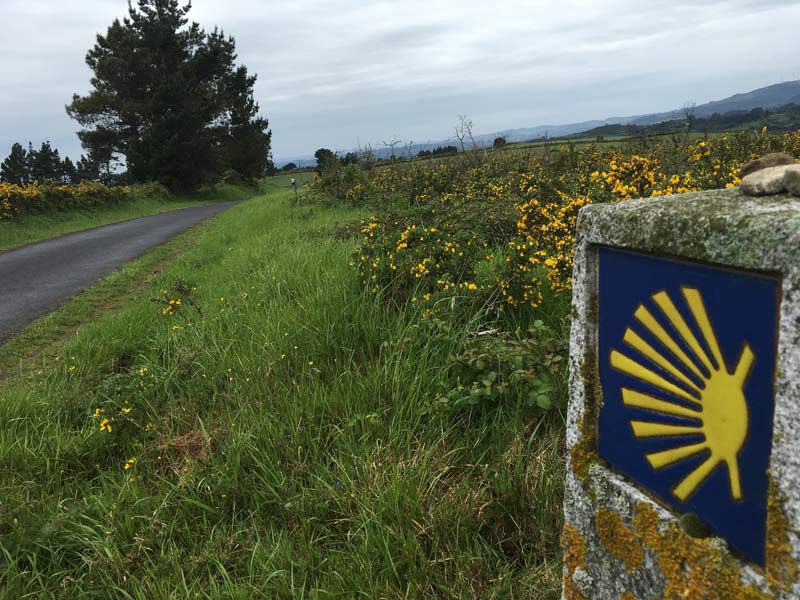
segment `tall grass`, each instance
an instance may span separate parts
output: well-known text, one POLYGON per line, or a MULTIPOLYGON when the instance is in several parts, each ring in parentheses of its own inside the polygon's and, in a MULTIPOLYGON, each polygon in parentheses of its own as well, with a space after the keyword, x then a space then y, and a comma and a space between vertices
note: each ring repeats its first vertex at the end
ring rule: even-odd
MULTIPOLYGON (((73 208, 65 210, 23 214, 10 221, 0 220, 0 252, 28 244, 95 227, 207 203, 246 200, 263 191, 289 186, 289 176, 279 176, 265 179, 256 186, 222 184, 208 187, 187 196, 173 196, 162 186, 150 184, 132 186, 124 202, 92 208, 73 208)), ((310 175, 302 174, 300 181, 306 180, 310 175)))
POLYGON ((559 548, 563 467, 561 415, 514 402, 458 411, 439 407, 436 399, 455 384, 453 357, 461 351, 471 329, 427 322, 413 309, 388 309, 375 294, 365 294, 347 262, 355 246, 332 238, 337 225, 359 217, 349 209, 291 207, 292 190, 278 189, 217 216, 201 240, 125 309, 82 327, 56 360, 34 379, 11 379, 0 385, 0 592, 8 598, 557 598, 561 572, 559 548))

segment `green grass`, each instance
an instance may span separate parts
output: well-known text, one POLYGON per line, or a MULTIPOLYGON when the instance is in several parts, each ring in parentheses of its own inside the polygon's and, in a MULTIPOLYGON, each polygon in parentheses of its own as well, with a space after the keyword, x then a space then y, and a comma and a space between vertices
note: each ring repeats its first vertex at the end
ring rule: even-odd
POLYGON ((22 379, 43 373, 47 367, 47 362, 58 355, 64 342, 81 326, 102 314, 120 309, 141 295, 141 289, 148 286, 152 279, 157 275, 201 236, 210 222, 204 221, 152 250, 142 257, 128 263, 52 312, 32 322, 19 334, 1 346, 0 359, 0 381, 14 375, 22 379))
POLYGON ((713 133, 705 134, 701 132, 692 132, 687 135, 681 132, 669 132, 667 133, 658 133, 634 136, 612 135, 604 135, 599 142, 597 136, 580 137, 580 133, 573 137, 568 136, 547 140, 540 140, 525 142, 516 142, 510 143, 496 151, 503 152, 536 149, 556 148, 569 145, 578 146, 592 146, 598 148, 617 148, 628 144, 641 142, 643 138, 650 144, 658 144, 660 140, 668 139, 674 136, 678 137, 683 136, 691 143, 710 137, 720 137, 722 133, 713 133))
MULTIPOLYGON (((210 203, 230 201, 241 201, 252 197, 261 190, 273 189, 280 185, 289 186, 289 176, 279 176, 264 180, 258 188, 223 184, 205 188, 189 196, 160 198, 139 194, 135 186, 128 200, 122 204, 90 210, 73 209, 65 211, 23 215, 13 221, 0 221, 0 252, 28 244, 95 227, 198 205, 210 203)), ((309 173, 297 179, 302 183, 309 178, 309 173)))
POLYGON ((309 171, 295 173, 285 174, 278 175, 264 179, 261 183, 261 189, 266 192, 285 190, 287 189, 291 190, 290 180, 295 177, 299 187, 303 186, 311 180, 316 173, 309 171))
POLYGON ((266 182, 268 192, 219 215, 145 289, 125 297, 126 305, 83 325, 54 351, 24 361, 19 373, 0 383, 0 596, 10 598, 555 598, 560 595, 560 533, 563 471, 563 422, 557 411, 543 412, 520 403, 488 406, 467 412, 441 409, 435 399, 455 383, 452 357, 461 350, 471 328, 424 321, 413 309, 393 310, 363 291, 347 263, 355 245, 332 239, 338 224, 358 218, 353 210, 292 206, 287 176, 266 182))
MULTIPOLYGON (((602 136, 602 140, 598 141, 597 136, 580 137, 579 133, 574 137, 567 136, 559 138, 516 142, 510 142, 499 148, 494 148, 490 146, 468 150, 467 153, 476 153, 490 156, 494 154, 517 153, 527 153, 533 151, 554 151, 564 146, 591 146, 599 149, 608 148, 616 148, 643 141, 641 136, 634 136, 610 135, 602 136)), ((431 164, 451 160, 455 157, 464 157, 465 153, 460 152, 454 155, 414 157, 404 160, 399 164, 410 164, 414 163, 431 164)), ((660 140, 667 139, 672 136, 686 135, 678 131, 673 133, 663 133, 647 134, 645 138, 648 144, 658 144, 660 140)), ((692 132, 685 137, 691 143, 710 137, 720 137, 723 133, 710 133, 692 132)), ((380 163, 379 168, 385 168, 389 166, 388 160, 380 163)))
POLYGON ((162 200, 150 198, 135 198, 123 204, 92 210, 80 210, 76 209, 60 212, 24 215, 11 222, 0 222, 0 252, 24 245, 99 226, 192 206, 207 202, 191 199, 162 200))

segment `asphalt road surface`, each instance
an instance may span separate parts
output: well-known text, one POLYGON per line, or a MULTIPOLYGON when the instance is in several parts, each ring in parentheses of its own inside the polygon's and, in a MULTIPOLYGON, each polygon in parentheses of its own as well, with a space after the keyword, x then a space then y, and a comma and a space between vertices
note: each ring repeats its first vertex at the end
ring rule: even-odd
POLYGON ((0 343, 6 341, 34 319, 55 309, 66 301, 127 262, 142 255, 149 249, 163 243, 173 236, 210 217, 232 206, 234 201, 187 208, 100 227, 29 245, 0 254, 0 343))

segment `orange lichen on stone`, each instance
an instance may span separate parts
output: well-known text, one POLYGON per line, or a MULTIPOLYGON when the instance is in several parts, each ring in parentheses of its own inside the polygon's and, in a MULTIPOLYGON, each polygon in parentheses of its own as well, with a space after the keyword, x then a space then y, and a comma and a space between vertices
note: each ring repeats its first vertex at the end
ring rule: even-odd
POLYGON ((641 544, 634 531, 624 524, 618 513, 610 509, 600 508, 596 513, 595 518, 596 530, 602 545, 610 554, 623 562, 630 574, 644 563, 644 552, 641 544))
POLYGON ((562 531, 561 542, 564 553, 564 563, 571 575, 577 567, 586 568, 586 540, 575 527, 566 522, 562 531))
POLYGON ((674 522, 662 530, 658 529, 661 521, 653 508, 644 502, 637 506, 634 522, 634 530, 644 547, 655 554, 661 572, 665 579, 663 599, 709 598, 724 598, 728 600, 766 600, 773 597, 751 586, 742 587, 740 563, 726 552, 713 545, 711 539, 693 538, 681 530, 674 522))
POLYGON ((580 441, 574 445, 571 451, 571 464, 572 470, 578 478, 584 481, 588 479, 589 475, 589 468, 597 459, 593 442, 586 442, 583 436, 580 441))
POLYGON ((624 593, 620 596, 620 600, 636 600, 635 596, 633 594, 629 593, 624 593))
POLYGON ((563 581, 563 596, 564 600, 588 600, 584 594, 583 594, 572 580, 569 574, 565 573, 563 581))
POLYGON ((565 600, 587 600, 572 579, 572 575, 577 568, 586 568, 586 541, 577 528, 566 522, 562 531, 561 542, 564 553, 564 565, 567 567, 563 577, 563 594, 565 600))
POLYGON ((776 482, 770 478, 768 500, 766 547, 766 578, 771 588, 788 591, 798 577, 798 566, 792 556, 792 549, 789 537, 789 522, 782 508, 783 498, 776 482))

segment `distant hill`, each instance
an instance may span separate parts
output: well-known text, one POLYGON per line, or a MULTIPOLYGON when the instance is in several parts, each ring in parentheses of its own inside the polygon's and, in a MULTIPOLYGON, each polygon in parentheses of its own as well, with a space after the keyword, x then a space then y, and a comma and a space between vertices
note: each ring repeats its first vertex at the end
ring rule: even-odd
MULTIPOLYGON (((558 125, 541 125, 475 135, 475 141, 482 146, 490 146, 496 137, 502 136, 509 142, 531 141, 545 138, 564 137, 580 133, 586 135, 592 135, 586 133, 606 126, 615 125, 649 126, 659 123, 684 119, 683 107, 667 112, 592 120, 575 123, 558 125)), ((710 118, 716 113, 722 115, 736 111, 751 111, 758 108, 771 109, 792 104, 800 105, 800 81, 789 81, 737 94, 724 99, 695 106, 694 115, 699 118, 710 118)), ((414 157, 420 151, 429 150, 454 143, 452 139, 437 140, 422 144, 415 144, 404 151, 414 157)), ((303 166, 314 166, 316 162, 312 155, 275 158, 277 167, 290 162, 303 166)), ((392 152, 389 148, 373 148, 376 158, 388 158, 392 152)), ((598 135, 615 135, 611 129, 598 135)), ((398 156, 403 154, 396 147, 395 152, 398 156)), ((617 131, 627 131, 626 127, 617 131)))
MULTIPOLYGON (((793 103, 769 109, 757 108, 750 110, 735 110, 722 113, 714 111, 711 115, 697 117, 692 127, 692 131, 710 133, 744 129, 759 129, 766 127, 773 132, 782 132, 800 129, 800 104, 793 103)), ((681 112, 681 118, 668 120, 646 125, 633 123, 623 124, 607 124, 561 138, 566 139, 596 138, 618 136, 631 136, 672 132, 685 130, 687 126, 685 115, 681 112)))
MULTIPOLYGON (((722 114, 733 111, 749 111, 756 108, 768 109, 783 106, 794 103, 800 105, 800 81, 791 81, 760 88, 744 93, 736 94, 722 100, 709 102, 695 107, 694 115, 698 117, 708 117, 716 113, 722 114)), ((647 125, 663 121, 684 118, 683 108, 667 112, 645 115, 629 118, 627 123, 643 125, 647 125)))
POLYGON ((606 120, 591 120, 576 123, 561 125, 542 125, 526 128, 517 128, 508 130, 475 136, 475 141, 482 145, 491 145, 495 138, 501 136, 505 138, 507 142, 513 142, 526 141, 543 138, 562 137, 604 125, 609 122, 606 120))
MULTIPOLYGON (((502 135, 508 142, 527 141, 543 138, 562 137, 593 131, 597 128, 614 125, 651 125, 662 122, 683 119, 685 115, 682 107, 668 112, 593 120, 563 125, 545 125, 515 129, 476 136, 476 140, 483 145, 489 145, 498 136, 502 135)), ((768 86, 747 92, 737 94, 721 100, 708 102, 694 107, 694 117, 710 117, 716 113, 722 114, 737 111, 749 111, 760 108, 769 109, 794 104, 800 105, 800 81, 791 81, 768 86)), ((604 135, 614 135, 612 128, 604 135)), ((629 128, 619 128, 620 133, 629 128)))

